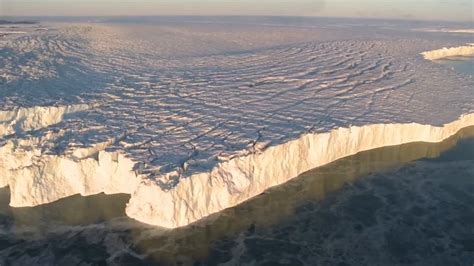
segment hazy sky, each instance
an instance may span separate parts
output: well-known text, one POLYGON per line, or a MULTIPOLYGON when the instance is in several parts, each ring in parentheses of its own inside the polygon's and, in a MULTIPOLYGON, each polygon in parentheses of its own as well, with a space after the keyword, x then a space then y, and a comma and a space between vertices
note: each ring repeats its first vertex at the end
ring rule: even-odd
POLYGON ((0 15, 5 16, 33 15, 64 16, 128 15, 279 15, 349 17, 389 18, 435 20, 472 21, 474 12, 473 0, 173 0, 45 0, 0 0, 0 15))

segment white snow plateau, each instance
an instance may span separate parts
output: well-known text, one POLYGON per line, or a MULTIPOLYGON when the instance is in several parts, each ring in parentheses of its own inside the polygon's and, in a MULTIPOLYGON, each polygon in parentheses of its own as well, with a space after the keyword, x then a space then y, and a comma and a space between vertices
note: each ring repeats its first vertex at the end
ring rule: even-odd
POLYGON ((374 31, 370 34, 362 28, 321 26, 307 27, 211 23, 164 25, 107 23, 73 24, 50 24, 46 30, 0 36, 0 187, 8 186, 11 192, 10 205, 16 207, 42 205, 76 194, 121 193, 132 194, 126 210, 128 216, 145 223, 171 228, 184 226, 242 202, 311 169, 359 152, 380 147, 420 141, 440 142, 465 127, 474 125, 474 79, 429 61, 448 56, 474 54, 471 35, 454 35, 448 32, 416 32, 398 29, 374 31))

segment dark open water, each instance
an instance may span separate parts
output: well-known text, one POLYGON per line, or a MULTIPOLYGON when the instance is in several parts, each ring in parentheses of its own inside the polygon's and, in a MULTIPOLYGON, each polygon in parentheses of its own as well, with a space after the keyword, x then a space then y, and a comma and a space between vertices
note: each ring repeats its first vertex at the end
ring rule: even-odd
POLYGON ((441 143, 414 143, 363 152, 309 172, 281 186, 276 187, 236 208, 229 209, 199 224, 175 230, 167 230, 143 225, 126 217, 123 210, 129 195, 99 195, 87 197, 74 196, 54 203, 32 208, 8 208, 8 189, 0 189, 0 265, 218 265, 368 265, 472 265, 474 261, 474 126, 441 143))

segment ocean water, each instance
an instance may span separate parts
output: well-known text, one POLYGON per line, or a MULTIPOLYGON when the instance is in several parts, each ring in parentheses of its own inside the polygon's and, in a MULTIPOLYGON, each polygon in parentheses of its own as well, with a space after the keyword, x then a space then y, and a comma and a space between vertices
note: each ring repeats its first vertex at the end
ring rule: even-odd
POLYGON ((469 75, 474 76, 474 56, 452 56, 454 57, 449 57, 437 60, 435 61, 439 63, 450 67, 456 71, 459 72, 469 75))
POLYGON ((414 143, 362 152, 308 172, 286 184, 273 188, 241 205, 212 216, 197 224, 175 230, 170 230, 144 225, 126 217, 123 211, 129 195, 99 195, 87 197, 74 196, 46 205, 30 208, 8 208, 8 189, 0 189, 0 265, 219 265, 336 265, 470 265, 474 260, 474 128, 470 127, 441 143, 414 143))

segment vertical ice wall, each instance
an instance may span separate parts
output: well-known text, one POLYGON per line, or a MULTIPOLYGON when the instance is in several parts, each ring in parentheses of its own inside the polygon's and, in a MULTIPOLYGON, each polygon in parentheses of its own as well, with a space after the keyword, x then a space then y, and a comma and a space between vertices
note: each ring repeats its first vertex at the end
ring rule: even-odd
POLYGON ((311 169, 331 162, 340 158, 354 154, 358 152, 381 147, 420 141, 427 142, 439 142, 453 135, 464 127, 474 125, 474 113, 462 117, 458 120, 440 127, 413 123, 409 124, 379 124, 360 127, 340 128, 327 133, 313 134, 306 134, 295 140, 276 146, 270 147, 262 152, 236 158, 220 164, 208 173, 195 174, 181 181, 175 188, 165 191, 151 180, 140 184, 134 192, 126 209, 127 215, 140 221, 147 223, 165 227, 173 228, 187 225, 211 214, 236 205, 248 199, 261 193, 270 187, 281 184, 311 169))

